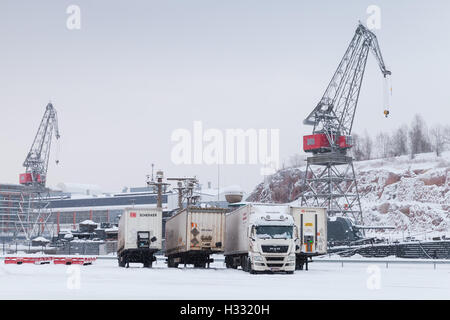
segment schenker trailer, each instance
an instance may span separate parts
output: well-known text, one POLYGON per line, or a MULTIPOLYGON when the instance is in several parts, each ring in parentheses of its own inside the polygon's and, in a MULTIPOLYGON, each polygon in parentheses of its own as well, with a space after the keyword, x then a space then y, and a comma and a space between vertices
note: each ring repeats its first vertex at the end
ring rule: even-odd
POLYGON ((128 267, 130 263, 142 263, 144 267, 151 267, 156 258, 154 254, 162 248, 162 210, 158 208, 145 209, 141 208, 126 208, 119 220, 118 243, 118 252, 117 250, 118 263, 120 267, 128 267))
POLYGON ((166 221, 165 230, 165 254, 167 258, 167 263, 169 268, 176 268, 180 264, 192 264, 196 267, 203 268, 214 260, 210 258, 210 254, 222 253, 224 249, 225 235, 225 217, 226 209, 214 208, 188 207, 177 213, 166 221))

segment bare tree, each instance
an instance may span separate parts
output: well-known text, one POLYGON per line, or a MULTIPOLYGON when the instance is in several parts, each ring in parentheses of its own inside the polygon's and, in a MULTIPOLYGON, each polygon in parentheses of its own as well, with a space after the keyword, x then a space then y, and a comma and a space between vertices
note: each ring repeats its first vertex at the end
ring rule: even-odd
POLYGON ((385 158, 391 156, 391 143, 390 139, 389 134, 381 132, 379 133, 378 133, 375 139, 375 143, 378 157, 385 158))
POLYGON ((431 148, 428 136, 426 125, 423 119, 420 115, 416 114, 414 117, 409 131, 410 153, 412 159, 416 157, 414 156, 419 153, 430 152, 431 148))
POLYGON ((432 151, 436 153, 437 156, 440 156, 443 151, 447 150, 450 146, 450 125, 448 125, 444 126, 440 124, 436 124, 430 131, 430 142, 431 140, 432 151))
POLYGON ((364 158, 365 160, 369 160, 372 159, 373 147, 373 143, 372 139, 369 135, 366 129, 364 135, 363 139, 364 143, 363 144, 363 150, 364 158))
POLYGON ((391 145, 392 155, 395 156, 399 156, 408 154, 408 127, 405 125, 403 125, 399 128, 393 133, 391 145))
POLYGON ((444 145, 446 146, 450 146, 450 125, 446 125, 444 128, 444 145))
POLYGON ((288 162, 291 167, 300 167, 305 165, 305 156, 303 156, 299 154, 294 154, 289 158, 289 162, 288 162))
POLYGON ((352 154, 355 160, 358 161, 364 160, 363 145, 363 139, 356 133, 352 135, 353 142, 352 153, 352 154))

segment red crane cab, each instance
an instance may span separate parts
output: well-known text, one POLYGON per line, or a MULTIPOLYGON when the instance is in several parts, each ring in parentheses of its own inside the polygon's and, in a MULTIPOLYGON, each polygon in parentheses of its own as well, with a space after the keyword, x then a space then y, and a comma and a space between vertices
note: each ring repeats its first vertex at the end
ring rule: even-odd
MULTIPOLYGON (((20 184, 24 185, 28 185, 32 183, 33 181, 32 177, 32 173, 22 173, 24 174, 20 174, 19 179, 20 184)), ((37 181, 38 183, 42 183, 43 181, 40 174, 37 174, 37 181)))
MULTIPOLYGON (((305 152, 323 152, 330 151, 330 145, 326 135, 327 134, 320 134, 307 135, 303 137, 303 148, 305 152)), ((339 136, 337 140, 339 148, 343 149, 347 149, 353 146, 352 136, 339 136)))

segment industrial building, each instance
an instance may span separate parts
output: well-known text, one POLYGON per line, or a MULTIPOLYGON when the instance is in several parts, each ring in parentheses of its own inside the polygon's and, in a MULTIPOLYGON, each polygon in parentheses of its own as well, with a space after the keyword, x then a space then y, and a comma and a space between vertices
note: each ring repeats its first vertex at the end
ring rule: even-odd
POLYGON ((21 185, 7 184, 0 184, 0 239, 12 237, 20 231, 21 227, 20 223, 27 220, 25 209, 28 207, 30 196, 25 186, 21 185))
MULTIPOLYGON (((120 193, 112 194, 92 194, 87 187, 82 191, 75 188, 73 193, 70 187, 63 190, 50 191, 48 198, 42 199, 41 216, 36 223, 39 229, 37 233, 45 237, 51 238, 55 236, 62 230, 77 230, 81 221, 90 220, 100 224, 105 223, 116 224, 124 208, 129 207, 149 208, 157 206, 157 195, 152 187, 148 187, 127 189, 120 193)), ((30 195, 24 185, 18 185, 0 184, 0 238, 8 239, 17 238, 26 238, 21 225, 27 221, 27 216, 31 211, 37 211, 30 204, 30 195)), ((169 215, 177 206, 177 194, 173 192, 167 192, 162 195, 162 202, 164 215, 169 215)), ((28 218, 34 222, 36 217, 28 218)))
MULTIPOLYGON (((127 189, 120 193, 112 194, 86 195, 82 195, 75 193, 63 193, 58 197, 52 196, 49 200, 47 210, 51 212, 51 216, 48 220, 47 225, 50 234, 56 235, 62 230, 74 230, 78 228, 79 223, 88 220, 98 223, 99 225, 103 223, 117 224, 120 216, 125 208, 133 207, 140 208, 154 208, 157 204, 157 195, 152 187, 139 187, 127 189)), ((167 192, 162 195, 162 202, 163 212, 165 216, 169 216, 172 211, 177 208, 177 194, 172 192, 167 192)))

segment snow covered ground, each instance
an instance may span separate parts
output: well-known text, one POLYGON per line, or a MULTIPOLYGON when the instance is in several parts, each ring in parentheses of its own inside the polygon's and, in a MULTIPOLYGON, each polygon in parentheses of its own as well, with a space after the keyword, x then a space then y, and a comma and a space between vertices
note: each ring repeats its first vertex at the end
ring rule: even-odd
POLYGON ((6 265, 0 260, 0 299, 156 299, 173 300, 186 299, 190 300, 201 299, 248 299, 252 300, 269 299, 281 300, 298 299, 450 299, 450 265, 437 265, 435 270, 430 264, 389 264, 388 268, 382 263, 345 263, 343 267, 340 263, 329 263, 318 261, 310 264, 310 271, 296 271, 294 275, 274 274, 251 275, 240 270, 225 269, 223 262, 215 262, 210 269, 203 270, 190 268, 168 269, 163 261, 158 261, 153 269, 144 269, 138 264, 131 264, 129 269, 119 268, 116 260, 97 260, 93 265, 83 266, 45 265, 6 265))

